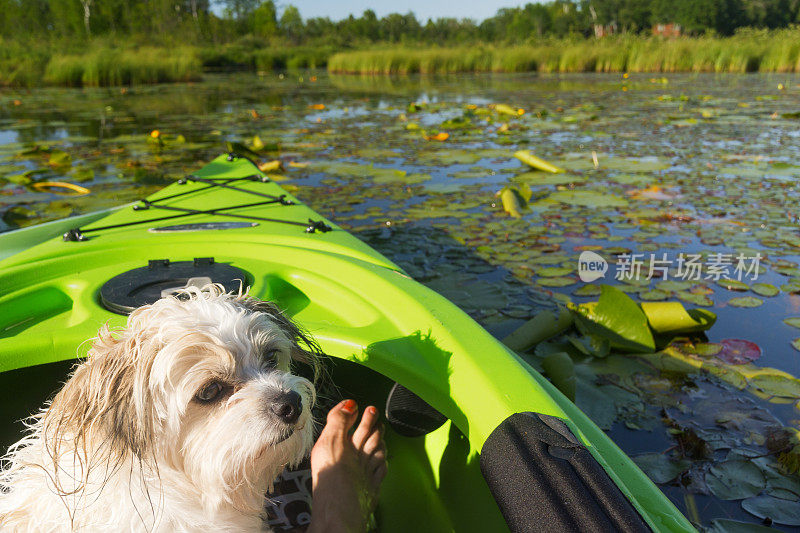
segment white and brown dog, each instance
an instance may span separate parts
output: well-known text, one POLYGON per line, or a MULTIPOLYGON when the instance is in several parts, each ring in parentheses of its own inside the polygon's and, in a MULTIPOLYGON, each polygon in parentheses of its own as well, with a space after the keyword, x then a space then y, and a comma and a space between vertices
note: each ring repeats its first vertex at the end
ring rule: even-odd
POLYGON ((262 531, 264 496, 279 473, 307 456, 313 444, 314 424, 311 413, 316 391, 311 381, 290 373, 292 360, 308 363, 316 374, 320 354, 317 346, 273 305, 246 296, 226 294, 219 286, 208 290, 188 289, 183 299, 168 297, 132 312, 125 330, 114 334, 104 327, 89 353, 51 403, 30 420, 29 434, 9 449, 0 472, 0 531, 262 531))

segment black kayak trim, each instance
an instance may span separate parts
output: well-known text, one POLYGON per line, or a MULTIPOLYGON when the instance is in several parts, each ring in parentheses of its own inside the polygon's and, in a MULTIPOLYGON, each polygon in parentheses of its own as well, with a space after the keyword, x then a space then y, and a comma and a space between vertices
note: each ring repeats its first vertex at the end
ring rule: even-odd
POLYGON ((511 531, 515 533, 539 531, 582 532, 592 531, 651 532, 652 530, 586 447, 575 436, 560 418, 533 412, 513 414, 503 421, 490 435, 483 445, 480 456, 481 471, 511 531))

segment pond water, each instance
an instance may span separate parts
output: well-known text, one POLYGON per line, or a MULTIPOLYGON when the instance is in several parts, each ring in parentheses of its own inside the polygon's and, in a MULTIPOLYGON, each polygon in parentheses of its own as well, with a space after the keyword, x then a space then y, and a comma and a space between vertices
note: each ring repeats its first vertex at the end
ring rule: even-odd
POLYGON ((567 300, 578 303, 597 299, 601 282, 617 285, 637 301, 677 301, 716 312, 718 320, 705 336, 679 339, 665 355, 639 356, 601 353, 575 333, 543 344, 525 357, 536 367, 552 351, 568 351, 576 364, 577 403, 629 453, 692 521, 720 531, 737 530, 737 521, 789 529, 800 527, 800 443, 797 439, 800 390, 800 280, 800 84, 800 78, 789 75, 559 75, 464 75, 442 78, 331 77, 320 71, 262 75, 210 75, 201 83, 125 88, 0 90, 0 231, 128 202, 144 196, 191 171, 225 150, 226 142, 241 143, 284 163, 282 184, 322 214, 361 237, 422 282, 446 295, 501 339, 535 314, 567 300), (605 279, 584 283, 578 276, 578 256, 592 250, 610 262, 605 279), (533 171, 513 157, 522 148, 567 170, 558 174, 533 171), (704 268, 698 280, 681 277, 679 257, 694 257, 704 268), (498 192, 510 186, 521 210, 519 219, 508 215, 498 192), (644 262, 640 279, 614 279, 630 258, 644 262), (648 279, 650 259, 665 260, 670 269, 648 279), (82 195, 47 182, 67 182, 90 190, 82 195), (748 268, 737 271, 737 257, 748 268))

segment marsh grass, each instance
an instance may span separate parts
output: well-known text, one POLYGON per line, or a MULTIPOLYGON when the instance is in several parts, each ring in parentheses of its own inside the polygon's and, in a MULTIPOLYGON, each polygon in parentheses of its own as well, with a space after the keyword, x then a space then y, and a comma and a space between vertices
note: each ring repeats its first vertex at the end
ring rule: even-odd
POLYGON ((328 60, 328 70, 335 73, 368 74, 445 74, 457 72, 518 72, 529 71, 552 72, 717 72, 721 73, 766 72, 800 72, 800 28, 774 31, 744 30, 731 37, 687 37, 669 40, 653 37, 623 35, 601 39, 546 40, 525 45, 510 47, 481 46, 446 48, 380 48, 337 53, 328 60))
POLYGON ((37 85, 96 86, 130 85, 198 80, 204 70, 248 70, 262 72, 274 70, 327 67, 331 73, 377 75, 390 74, 448 74, 464 72, 715 72, 723 73, 764 72, 800 72, 800 27, 780 30, 743 30, 730 37, 700 36, 667 40, 655 37, 624 34, 602 39, 543 39, 522 45, 502 46, 477 43, 458 47, 427 47, 423 44, 353 50, 336 53, 334 46, 280 46, 252 37, 246 37, 225 45, 185 46, 176 47, 121 45, 111 41, 94 41, 87 43, 28 45, 0 38, 0 86, 33 86, 37 85))
POLYGON ((195 50, 188 48, 167 49, 151 47, 132 49, 99 48, 83 54, 56 54, 51 57, 44 70, 43 80, 46 84, 76 86, 101 86, 130 85, 197 80, 202 76, 202 66, 195 50))

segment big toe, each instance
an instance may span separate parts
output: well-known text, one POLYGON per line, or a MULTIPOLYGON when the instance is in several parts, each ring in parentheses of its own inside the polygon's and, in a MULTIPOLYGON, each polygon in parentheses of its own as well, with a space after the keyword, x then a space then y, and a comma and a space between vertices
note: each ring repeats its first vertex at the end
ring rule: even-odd
POLYGON ((320 438, 324 436, 333 437, 345 437, 350 429, 356 421, 358 412, 357 403, 353 400, 349 399, 341 402, 329 411, 326 424, 322 431, 320 438))

